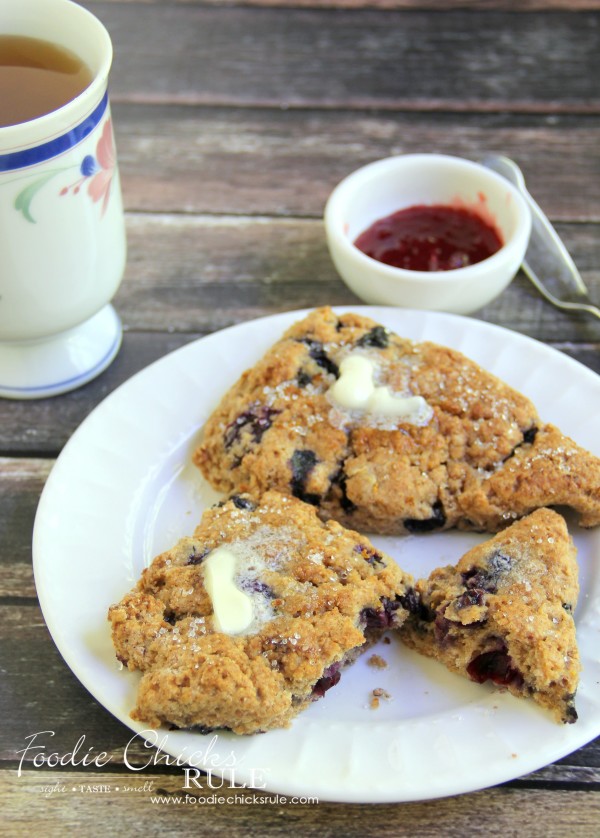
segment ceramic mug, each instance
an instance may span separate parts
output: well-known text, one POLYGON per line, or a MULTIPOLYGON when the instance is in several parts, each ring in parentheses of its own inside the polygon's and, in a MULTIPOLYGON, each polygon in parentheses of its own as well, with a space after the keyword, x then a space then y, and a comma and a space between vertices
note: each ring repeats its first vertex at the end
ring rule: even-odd
POLYGON ((18 124, 0 127, 0 397, 33 398, 60 393, 82 385, 105 369, 119 350, 122 331, 120 321, 109 303, 122 279, 126 257, 125 226, 107 85, 112 58, 112 43, 104 26, 89 12, 69 0, 2 0, 0 7, 0 34, 41 39, 72 51, 87 65, 93 77, 89 86, 67 104, 47 114, 18 124))

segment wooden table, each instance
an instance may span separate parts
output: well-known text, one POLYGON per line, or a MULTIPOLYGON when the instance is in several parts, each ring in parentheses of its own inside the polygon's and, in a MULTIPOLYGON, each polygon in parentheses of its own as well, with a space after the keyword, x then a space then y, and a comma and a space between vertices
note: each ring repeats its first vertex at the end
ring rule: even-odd
MULTIPOLYGON (((79 423, 109 392, 157 357, 215 330, 265 314, 314 305, 359 303, 337 276, 327 254, 321 217, 327 194, 342 177, 364 163, 392 154, 419 151, 447 152, 474 158, 487 151, 505 152, 522 164, 531 190, 554 221, 596 299, 600 301, 600 3, 595 0, 447 0, 179 0, 84 2, 105 22, 116 46, 111 91, 129 236, 129 267, 114 302, 125 326, 123 347, 110 369, 90 385, 64 396, 33 402, 0 401, 1 711, 2 834, 62 835, 69 828, 81 835, 178 835, 197 830, 206 835, 437 835, 600 835, 600 739, 541 771, 494 789, 431 802, 390 805, 243 803, 231 802, 211 805, 151 804, 150 793, 181 794, 181 769, 152 766, 133 776, 123 763, 123 748, 132 735, 87 693, 60 657, 47 630, 37 602, 31 562, 31 531, 38 498, 55 459, 79 423), (52 749, 64 756, 85 733, 85 744, 112 756, 108 766, 37 768, 27 760, 18 778, 19 753, 28 735, 53 730, 52 749), (115 791, 128 780, 136 792, 115 791)), ((556 312, 520 274, 504 294, 474 316, 539 339, 600 372, 600 321, 556 312)), ((141 766, 148 758, 139 747, 129 758, 141 766)))

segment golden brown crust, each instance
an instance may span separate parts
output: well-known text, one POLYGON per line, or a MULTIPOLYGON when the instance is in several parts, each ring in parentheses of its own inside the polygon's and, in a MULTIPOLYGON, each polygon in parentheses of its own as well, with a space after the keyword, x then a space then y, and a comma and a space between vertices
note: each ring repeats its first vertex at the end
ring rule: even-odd
POLYGON ((458 352, 428 342, 417 344, 394 335, 367 318, 354 314, 336 315, 327 308, 319 309, 291 327, 280 341, 231 388, 206 424, 202 441, 193 458, 208 481, 222 492, 248 492, 257 497, 270 487, 300 497, 316 506, 324 519, 333 518, 357 530, 393 534, 457 528, 495 532, 539 507, 565 504, 577 510, 582 527, 600 524, 600 459, 585 451, 552 426, 543 423, 529 400, 458 352), (327 397, 343 354, 358 349, 377 363, 382 382, 396 392, 422 396, 433 409, 433 418, 424 425, 397 422, 392 425, 354 420, 343 424, 327 397))
POLYGON ((224 504, 206 511, 192 538, 184 538, 145 569, 136 588, 108 611, 117 657, 131 669, 143 671, 133 717, 155 726, 165 722, 180 727, 226 728, 245 734, 287 725, 296 714, 337 681, 339 667, 368 647, 388 627, 400 625, 408 613, 401 602, 413 580, 362 536, 333 522, 323 523, 311 506, 271 491, 258 504, 238 495, 224 504), (213 549, 225 544, 241 557, 235 584, 252 597, 255 621, 246 633, 231 636, 215 630, 212 603, 204 585, 203 561, 213 549))
POLYGON ((580 667, 573 616, 578 590, 575 550, 562 517, 551 510, 542 508, 465 554, 457 565, 435 569, 428 578, 417 582, 412 603, 412 615, 399 631, 402 640, 417 651, 444 663, 450 670, 477 681, 494 680, 517 696, 530 696, 564 722, 574 722, 577 717, 574 705, 580 667))

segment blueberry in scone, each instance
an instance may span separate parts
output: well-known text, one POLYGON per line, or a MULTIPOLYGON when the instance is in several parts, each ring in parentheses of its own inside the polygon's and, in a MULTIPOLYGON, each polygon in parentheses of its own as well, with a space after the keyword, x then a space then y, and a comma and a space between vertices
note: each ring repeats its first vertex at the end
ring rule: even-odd
POLYGON ((162 724, 206 730, 227 728, 242 735, 287 726, 296 715, 340 681, 341 670, 391 627, 399 627, 408 614, 407 600, 413 581, 364 537, 333 522, 323 523, 310 504, 270 491, 258 503, 247 496, 235 496, 206 512, 192 537, 183 539, 144 570, 136 588, 108 611, 117 656, 129 669, 142 671, 133 718, 155 726, 162 724))
POLYGON ((504 531, 466 553, 456 565, 435 569, 427 579, 418 581, 407 603, 412 614, 400 629, 401 640, 422 654, 440 661, 450 670, 479 683, 490 681, 507 689, 516 696, 529 697, 552 712, 558 721, 570 723, 577 719, 574 701, 580 669, 573 614, 578 594, 576 553, 562 516, 549 509, 542 509, 515 523, 504 531))
POLYGON ((600 460, 541 419, 531 401, 458 352, 429 342, 415 343, 398 336, 367 318, 352 313, 339 315, 323 307, 293 325, 254 367, 246 371, 223 399, 206 424, 203 439, 193 457, 205 477, 217 490, 258 495, 271 488, 312 503, 324 519, 332 518, 356 530, 391 534, 435 532, 452 527, 468 530, 496 532, 539 507, 563 505, 576 509, 582 527, 600 524, 600 460))

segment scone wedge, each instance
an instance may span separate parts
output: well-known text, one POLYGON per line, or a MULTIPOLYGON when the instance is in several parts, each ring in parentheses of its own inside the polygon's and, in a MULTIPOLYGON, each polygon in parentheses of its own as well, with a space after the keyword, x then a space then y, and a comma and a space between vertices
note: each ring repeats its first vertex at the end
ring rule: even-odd
POLYGON ((515 523, 503 532, 466 553, 456 565, 434 570, 427 580, 418 580, 411 598, 411 616, 400 629, 401 639, 411 648, 442 663, 450 670, 479 683, 490 681, 505 688, 517 697, 529 697, 550 711, 559 722, 571 723, 577 720, 574 702, 580 668, 573 615, 578 593, 576 553, 562 516, 548 509, 542 509, 515 523))
POLYGON ((272 488, 313 504, 324 519, 332 518, 355 530, 388 534, 421 533, 455 527, 466 530, 496 532, 539 507, 563 505, 575 509, 582 527, 600 524, 600 460, 540 418, 532 402, 457 351, 430 342, 416 343, 398 336, 364 316, 350 313, 337 315, 330 308, 317 309, 291 327, 254 367, 246 371, 226 394, 205 425, 203 438, 193 457, 206 479, 219 491, 259 495, 272 488), (349 362, 363 368, 352 384, 349 362))
POLYGON ((173 549, 159 555, 145 571, 135 589, 109 610, 113 641, 119 660, 132 670, 143 672, 132 717, 154 726, 165 724, 181 728, 228 729, 243 735, 288 726, 293 717, 340 680, 340 669, 355 658, 390 628, 400 626, 408 614, 406 604, 413 580, 362 536, 333 522, 323 524, 312 507, 298 500, 270 491, 258 502, 240 495, 206 511, 193 537, 181 539, 173 549))

